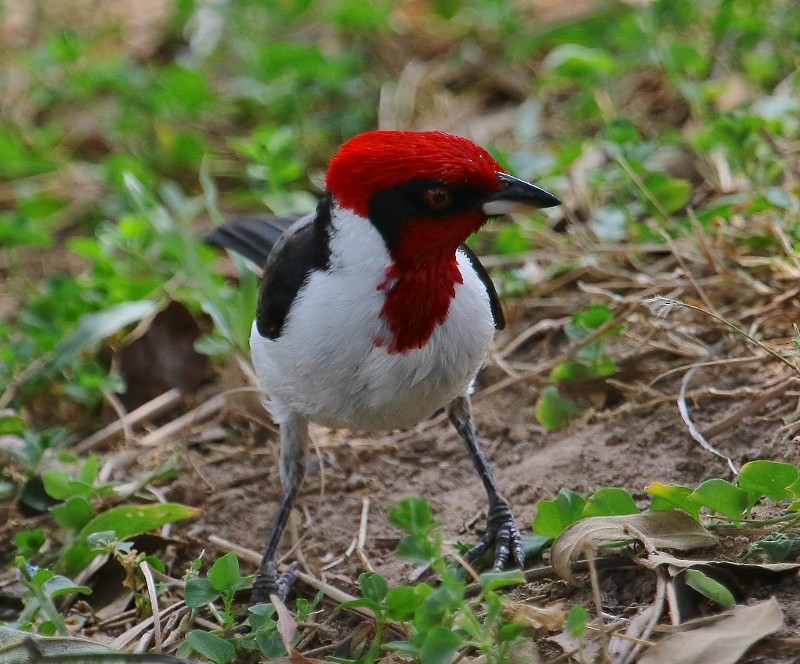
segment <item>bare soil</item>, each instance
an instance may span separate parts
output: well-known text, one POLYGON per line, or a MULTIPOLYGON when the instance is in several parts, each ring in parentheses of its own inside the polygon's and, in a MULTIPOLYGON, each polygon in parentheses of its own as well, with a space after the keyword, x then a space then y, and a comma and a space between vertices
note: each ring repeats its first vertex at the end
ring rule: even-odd
MULTIPOLYGON (((549 432, 536 422, 535 403, 549 366, 569 352, 570 344, 557 325, 545 325, 598 300, 572 283, 545 299, 532 297, 511 303, 511 327, 497 335, 497 351, 480 377, 473 403, 476 421, 499 484, 511 502, 519 525, 528 533, 538 499, 552 499, 563 486, 585 494, 605 485, 628 488, 642 507, 650 502, 644 487, 655 481, 693 487, 712 477, 732 477, 726 462, 700 447, 681 418, 677 403, 682 380, 692 364, 711 360, 718 363, 698 370, 689 383, 687 405, 697 429, 714 433, 711 442, 738 466, 754 458, 797 462, 797 392, 789 387, 769 399, 763 396, 791 375, 787 367, 764 357, 761 351, 698 314, 676 311, 667 320, 657 319, 632 296, 613 304, 627 328, 607 351, 619 361, 620 371, 610 380, 573 385, 570 392, 592 405, 583 417, 560 432, 549 432), (531 337, 510 353, 504 353, 521 333, 531 337), (701 350, 719 342, 720 347, 706 354, 701 350), (761 399, 751 413, 741 411, 761 399)), ((406 494, 428 499, 447 541, 477 541, 484 525, 485 494, 460 441, 441 416, 412 430, 375 437, 318 429, 305 484, 282 546, 287 558, 300 560, 304 571, 346 592, 358 594, 357 576, 369 566, 395 584, 407 583, 416 568, 393 555, 400 533, 388 523, 388 509, 406 494), (354 549, 364 510, 369 517, 362 557, 354 549)), ((224 441, 189 446, 185 472, 169 487, 168 496, 202 509, 195 521, 176 529, 195 552, 208 547, 211 535, 261 552, 280 496, 275 432, 265 428, 262 414, 250 404, 235 406, 221 416, 224 441)), ((778 635, 763 642, 745 662, 796 662, 794 651, 785 645, 800 635, 800 585, 795 577, 774 587, 758 586, 749 599, 777 595, 785 614, 786 626, 778 635)), ((619 571, 602 574, 603 605, 610 614, 630 617, 653 600, 653 581, 647 574, 619 571)), ((535 596, 539 606, 561 601, 591 603, 588 578, 582 576, 572 588, 554 579, 515 591, 515 596, 535 596)), ((779 346, 797 318, 797 302, 775 308, 767 298, 752 310, 769 313, 768 335, 779 346)), ((746 551, 758 534, 724 536, 718 549, 696 553, 704 558, 734 560, 746 551)), ((299 583, 296 592, 312 596, 313 590, 299 583)))

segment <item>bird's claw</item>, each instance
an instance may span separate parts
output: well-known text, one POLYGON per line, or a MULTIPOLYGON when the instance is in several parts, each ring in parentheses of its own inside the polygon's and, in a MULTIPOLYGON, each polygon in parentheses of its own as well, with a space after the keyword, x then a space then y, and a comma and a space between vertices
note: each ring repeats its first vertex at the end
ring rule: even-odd
POLYGON ((270 595, 276 595, 281 601, 285 600, 297 577, 296 572, 299 565, 297 562, 292 562, 283 573, 278 574, 277 569, 274 563, 269 563, 265 570, 260 570, 254 582, 251 592, 250 605, 271 602, 270 595))
POLYGON ((520 569, 524 568, 524 554, 521 534, 514 520, 508 504, 504 501, 500 501, 490 506, 485 534, 478 543, 465 554, 466 561, 472 562, 479 557, 493 546, 495 551, 494 564, 492 568, 492 572, 499 572, 503 570, 511 559, 520 569))

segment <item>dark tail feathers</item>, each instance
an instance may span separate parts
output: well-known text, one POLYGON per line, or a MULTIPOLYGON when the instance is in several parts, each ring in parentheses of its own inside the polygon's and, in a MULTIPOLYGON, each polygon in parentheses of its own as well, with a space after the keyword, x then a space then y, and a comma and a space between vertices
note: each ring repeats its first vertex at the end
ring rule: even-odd
POLYGON ((214 246, 231 250, 249 259, 259 266, 263 266, 272 248, 283 233, 295 220, 290 218, 261 215, 242 215, 229 218, 224 224, 216 228, 205 237, 205 241, 214 246))

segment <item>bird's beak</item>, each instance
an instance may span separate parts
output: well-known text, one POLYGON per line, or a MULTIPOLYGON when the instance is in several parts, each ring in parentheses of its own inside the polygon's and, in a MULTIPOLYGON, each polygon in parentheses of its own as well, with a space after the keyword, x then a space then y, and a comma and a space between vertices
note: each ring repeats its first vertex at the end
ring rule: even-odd
POLYGON ((517 210, 528 208, 540 209, 560 205, 561 201, 555 196, 540 188, 506 173, 498 172, 498 178, 505 186, 485 199, 481 206, 483 213, 488 216, 504 215, 517 210))

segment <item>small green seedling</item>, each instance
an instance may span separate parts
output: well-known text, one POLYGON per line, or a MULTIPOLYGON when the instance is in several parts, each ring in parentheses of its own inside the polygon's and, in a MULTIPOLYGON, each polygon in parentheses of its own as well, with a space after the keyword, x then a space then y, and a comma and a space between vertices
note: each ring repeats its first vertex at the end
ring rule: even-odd
POLYGON ((40 616, 45 619, 37 624, 37 631, 44 635, 51 635, 56 633, 67 636, 68 632, 63 616, 56 607, 54 600, 61 596, 73 593, 78 593, 86 595, 92 593, 90 588, 77 584, 65 576, 58 575, 47 569, 42 569, 29 565, 22 556, 16 556, 15 565, 19 571, 22 579, 29 592, 28 596, 23 601, 24 607, 14 626, 25 629, 32 629, 40 616))

